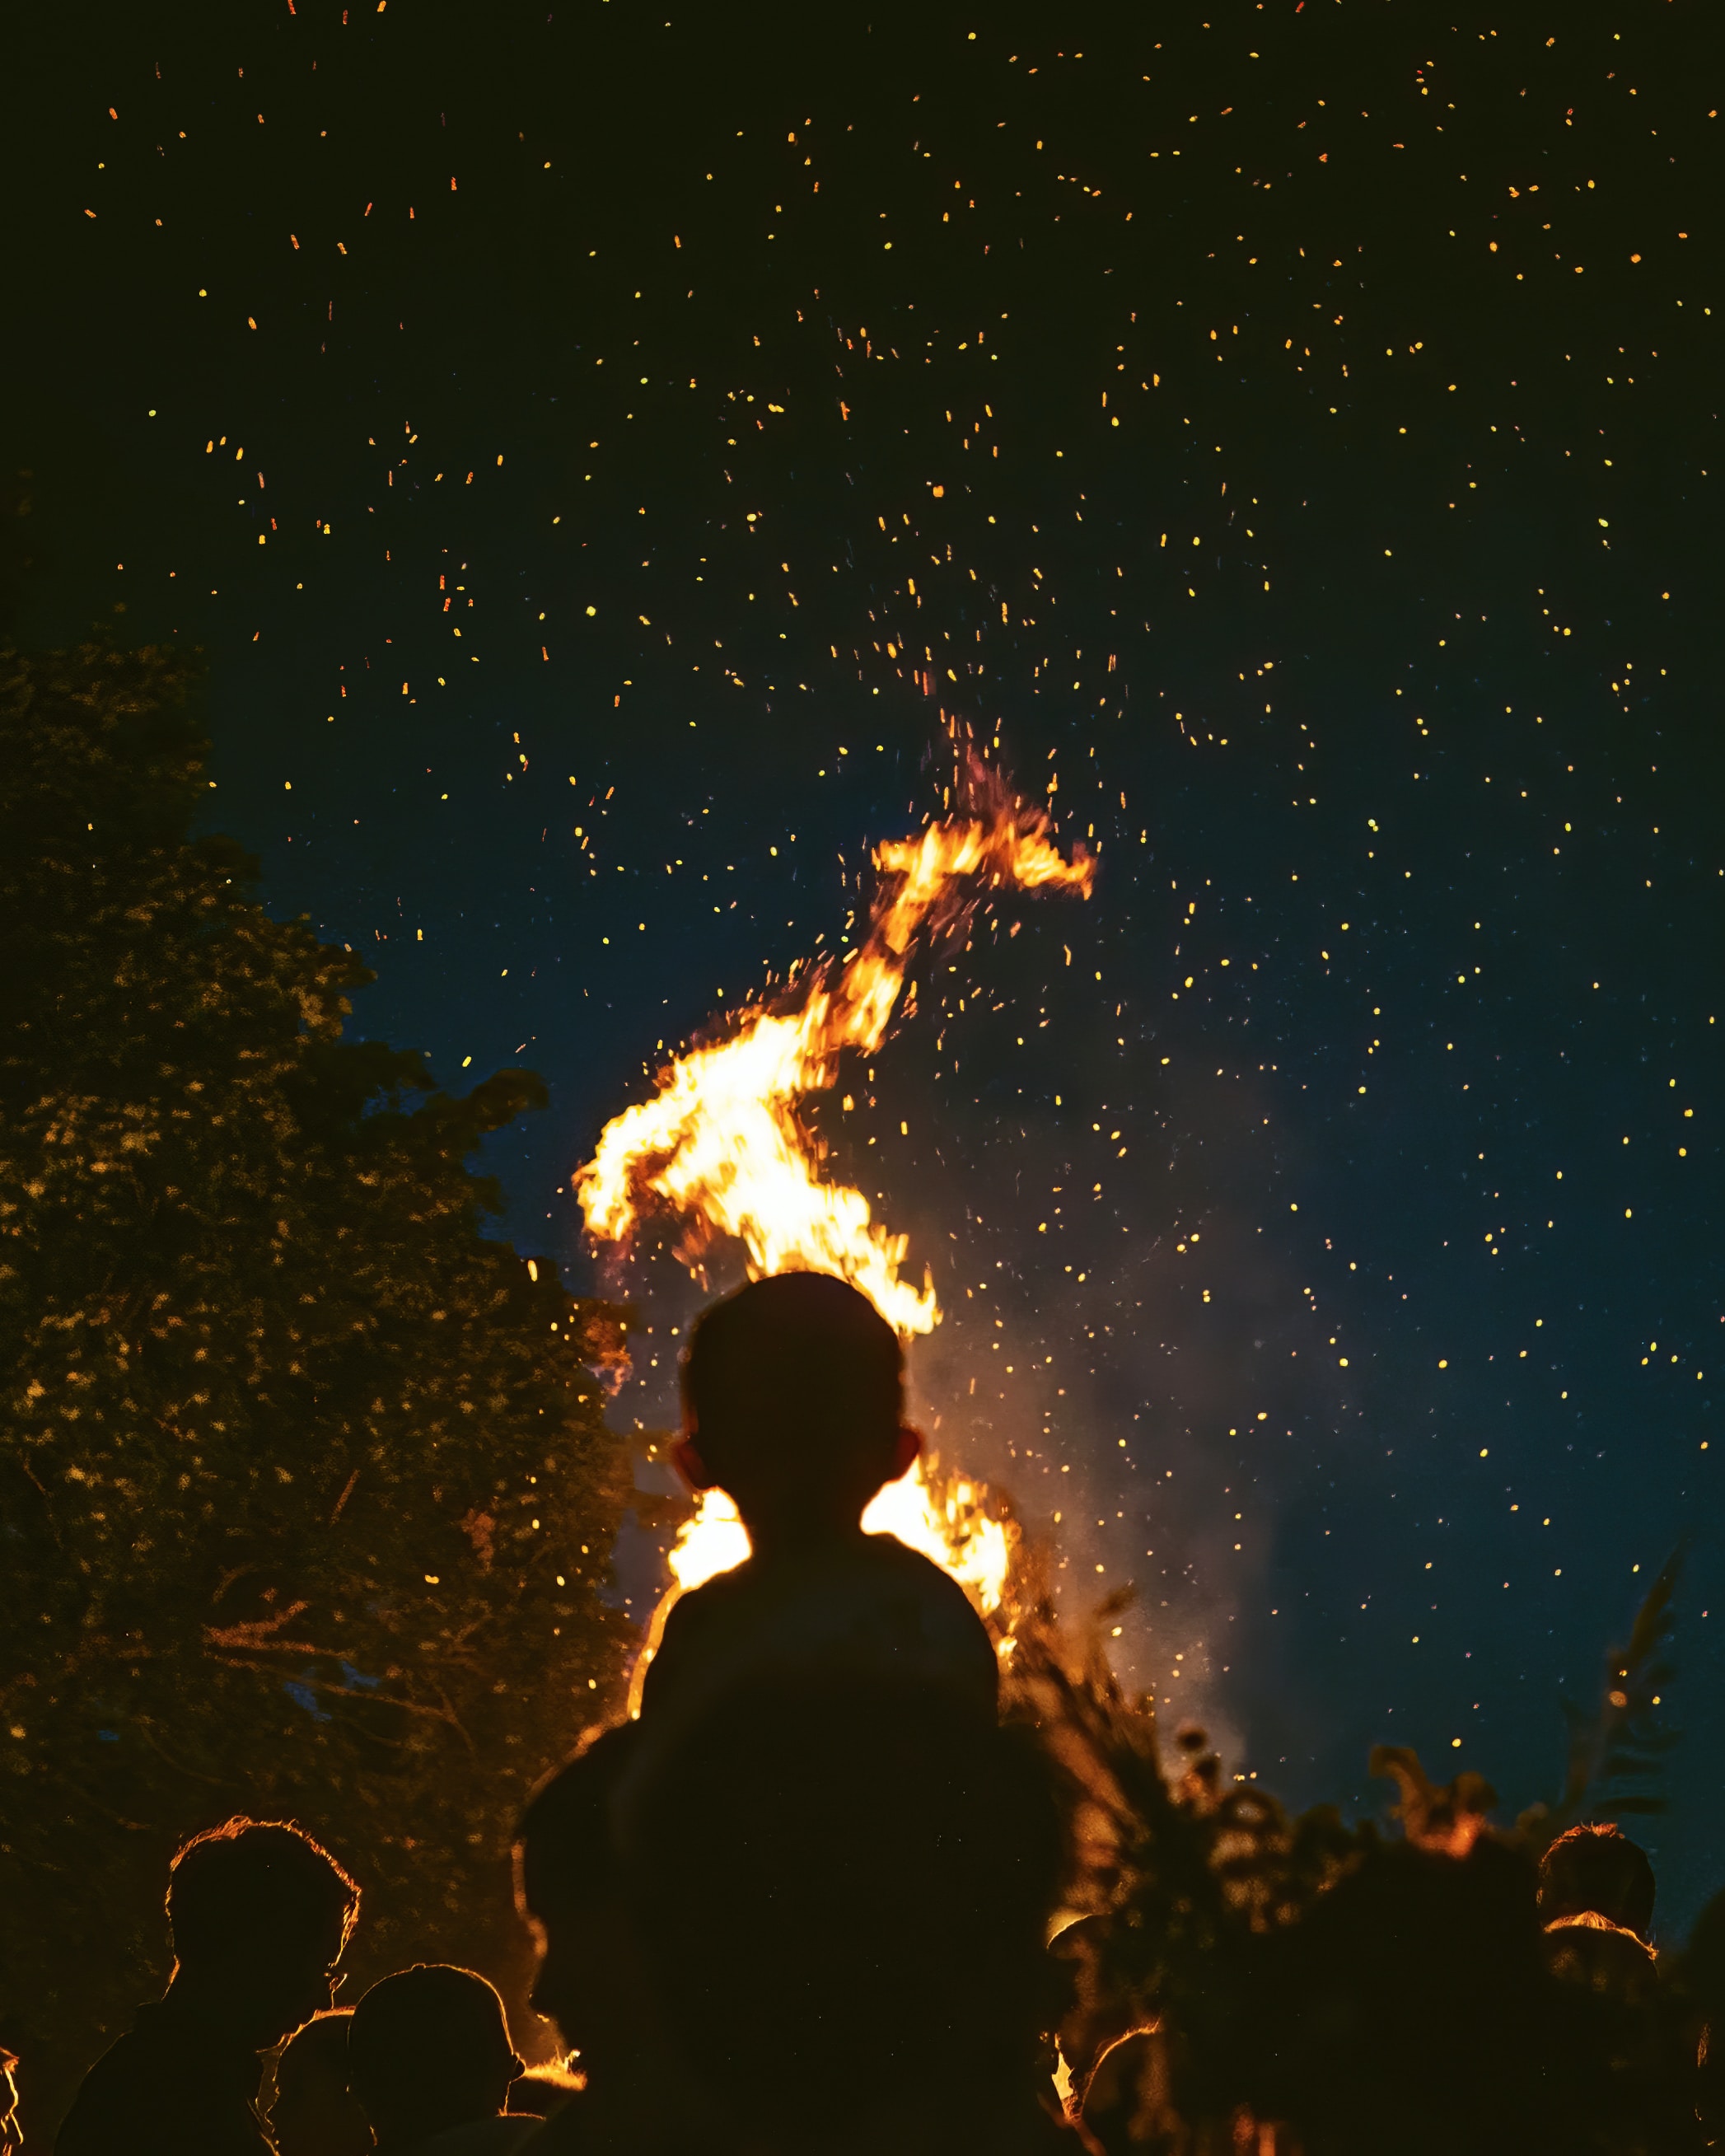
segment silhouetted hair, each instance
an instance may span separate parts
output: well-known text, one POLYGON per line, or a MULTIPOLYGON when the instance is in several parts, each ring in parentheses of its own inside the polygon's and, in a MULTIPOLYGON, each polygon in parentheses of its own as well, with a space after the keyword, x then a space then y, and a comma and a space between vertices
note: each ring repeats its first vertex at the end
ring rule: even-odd
POLYGON ((834 1276, 794 1271, 756 1281, 708 1308, 696 1322, 682 1369, 684 1391, 697 1425, 697 1443, 716 1476, 762 1466, 799 1479, 845 1472, 855 1450, 889 1442, 902 1409, 903 1355, 896 1334, 865 1296, 834 1276))
POLYGON ((570 1761, 541 1782, 524 1811, 516 1838, 522 1893, 530 1910, 538 1916, 582 1905, 619 1891, 611 1810, 616 1789, 638 1754, 641 1725, 632 1721, 599 1732, 570 1761))
POLYGON ((186 1963, 255 1944, 308 1938, 338 1918, 344 1945, 357 1917, 361 1889, 337 1861, 316 1840, 290 1823, 261 1823, 239 1815, 187 1841, 172 1860, 166 1902, 177 1958, 186 1963))
POLYGON ((1538 1896, 1540 1915, 1545 1922, 1593 1912, 1637 1934, 1645 1934, 1651 1926, 1656 1897, 1656 1880, 1646 1853, 1610 1824, 1585 1824, 1572 1828, 1551 1844, 1540 1861, 1538 1896))
POLYGON ((502 2093, 524 2066, 513 2051, 502 2000, 493 1985, 473 1971, 447 1964, 417 1964, 379 1980, 357 2003, 347 2030, 349 2085, 381 2136, 410 2123, 424 2133, 459 2123, 500 2107, 502 2093))
POLYGON ((619 1797, 619 1830, 639 1923, 670 2035, 691 2063, 742 2112, 772 2111, 783 2123, 831 2116, 833 2104, 883 2107, 1002 2085, 1047 2010, 1045 1928, 1063 1875, 1066 1842, 1047 1766, 1019 1732, 955 1713, 946 1692, 904 1681, 858 1680, 836 1690, 798 1680, 737 1690, 664 1751, 649 1753, 619 1797), (671 1861, 693 1839, 701 1849, 695 1863, 671 1861))

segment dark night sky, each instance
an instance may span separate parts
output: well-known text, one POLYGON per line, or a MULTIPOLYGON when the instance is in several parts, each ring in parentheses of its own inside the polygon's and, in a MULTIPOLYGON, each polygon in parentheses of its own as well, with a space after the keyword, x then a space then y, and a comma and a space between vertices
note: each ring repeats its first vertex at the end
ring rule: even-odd
POLYGON ((1671 1815, 1650 1830, 1674 1922, 1725 1876, 1705 1832, 1725 1769, 1718 1397, 1721 832, 1717 673, 1720 176, 1706 10, 1695 0, 1499 11, 1312 0, 1122 9, 649 10, 631 1, 263 0, 99 9, 65 1, 12 24, 8 447, 35 472, 37 564, 17 624, 32 639, 72 636, 93 618, 208 652, 213 821, 255 850, 268 901, 367 955, 362 1028, 424 1049, 447 1085, 519 1060, 546 1074, 552 1106, 494 1148, 516 1242, 642 1300, 657 1327, 623 1414, 660 1419, 687 1287, 664 1260, 602 1275, 584 1255, 567 1177, 667 1048, 848 928, 867 847, 939 809, 942 711, 956 713, 1101 861, 1094 900, 1014 899, 919 972, 920 1012, 814 1120, 935 1278, 950 1317, 913 1365, 940 1443, 1058 1537, 1068 1603, 1135 1578, 1124 1666, 1295 1801, 1379 1806, 1363 1763, 1379 1738, 1488 1774, 1512 1809, 1557 1789, 1565 1694, 1587 1700, 1651 1572, 1692 1536, 1677 1623, 1671 1815))

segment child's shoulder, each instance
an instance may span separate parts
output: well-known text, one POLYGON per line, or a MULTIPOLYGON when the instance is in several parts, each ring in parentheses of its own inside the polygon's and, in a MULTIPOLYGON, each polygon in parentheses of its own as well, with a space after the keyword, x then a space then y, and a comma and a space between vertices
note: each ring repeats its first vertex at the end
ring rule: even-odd
POLYGON ((890 1535, 856 1536, 839 1545, 766 1563, 754 1558, 681 1596, 670 1611, 643 1693, 643 1711, 697 1679, 706 1690, 756 1667, 824 1664, 832 1667, 894 1668, 947 1685, 992 1707, 998 1687, 998 1670, 990 1635, 962 1588, 937 1563, 890 1535))
POLYGON ((706 1624, 720 1625, 764 1606, 815 1602, 838 1610, 857 1598, 920 1601, 963 1613, 971 1624, 981 1626, 963 1590, 942 1567, 890 1532, 863 1534, 814 1549, 779 1556, 768 1562, 754 1555, 680 1596, 670 1615, 682 1620, 680 1630, 706 1624))
POLYGON ((955 1597, 969 1607, 963 1589, 939 1563, 890 1532, 868 1532, 850 1545, 855 1563, 864 1570, 875 1569, 881 1577, 947 1600, 955 1597))

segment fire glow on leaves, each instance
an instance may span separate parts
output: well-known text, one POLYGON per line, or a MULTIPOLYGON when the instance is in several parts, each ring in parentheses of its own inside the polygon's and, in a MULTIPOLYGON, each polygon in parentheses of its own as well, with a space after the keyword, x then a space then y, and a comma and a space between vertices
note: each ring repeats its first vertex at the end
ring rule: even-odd
MULTIPOLYGON (((589 1231, 602 1240, 624 1240, 655 1201, 690 1222, 682 1255, 692 1257, 717 1235, 741 1240, 752 1278, 796 1269, 833 1272, 857 1286, 903 1336, 931 1331, 941 1315, 930 1277, 919 1288, 900 1276, 909 1240, 875 1221, 861 1190, 822 1177, 822 1151, 797 1116, 801 1097, 834 1085, 841 1050, 875 1051, 886 1034, 918 937, 947 936, 965 922, 986 889, 1054 887, 1090 895, 1095 865, 1080 847, 1068 862, 1050 837, 1047 815, 1011 794, 994 773, 973 759, 966 775, 970 814, 929 823, 917 838, 880 844, 872 859, 882 881, 871 910, 870 934, 834 981, 823 968, 795 1009, 748 1008, 728 1038, 678 1058, 661 1074, 659 1093, 608 1123, 593 1158, 573 1178, 589 1231)), ((864 1519, 869 1532, 889 1532, 942 1563, 986 1611, 999 1604, 1009 1556, 1005 1528, 983 1512, 977 1486, 956 1480, 938 1489, 920 1464, 915 1473, 882 1491, 864 1519)), ((709 1491, 670 1555, 679 1589, 697 1584, 747 1555, 747 1537, 728 1499, 709 1491)))

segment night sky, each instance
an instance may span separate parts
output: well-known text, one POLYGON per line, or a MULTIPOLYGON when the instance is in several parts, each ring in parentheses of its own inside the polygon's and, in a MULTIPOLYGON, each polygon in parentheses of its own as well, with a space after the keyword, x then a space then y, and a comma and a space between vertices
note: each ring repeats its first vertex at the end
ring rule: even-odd
MULTIPOLYGON (((669 1050, 860 928, 870 846, 941 811, 952 718, 1100 860, 1094 898, 1009 896, 917 968, 916 1010, 810 1118, 936 1281, 948 1319, 912 1356, 920 1411, 945 1457, 1003 1485, 1056 1547, 1066 1608, 1133 1579, 1121 1667, 1291 1800, 1379 1810, 1365 1755, 1382 1738, 1492 1779, 1509 1813, 1561 1785, 1564 1697, 1588 1702, 1649 1578, 1683 1537, 1666 1819, 1651 1825, 1669 1933, 1725 1876, 1710 1829, 1725 1765, 1720 1487, 1721 767, 1717 702, 1720 172, 1707 12, 1695 0, 1498 11, 1327 0, 1138 8, 649 9, 630 0, 362 0, 61 6, 9 23, 8 458, 31 469, 35 561, 13 626, 35 642, 109 628, 207 652, 211 821, 256 852, 265 895, 377 968, 356 1027, 425 1050, 449 1087, 516 1061, 545 1074, 552 1105, 492 1145, 509 1237, 652 1323, 618 1416, 662 1423, 693 1289, 660 1242, 620 1271, 587 1254, 567 1177, 669 1050)), ((644 1537, 629 1535, 624 1582, 649 1592, 644 1537)))

